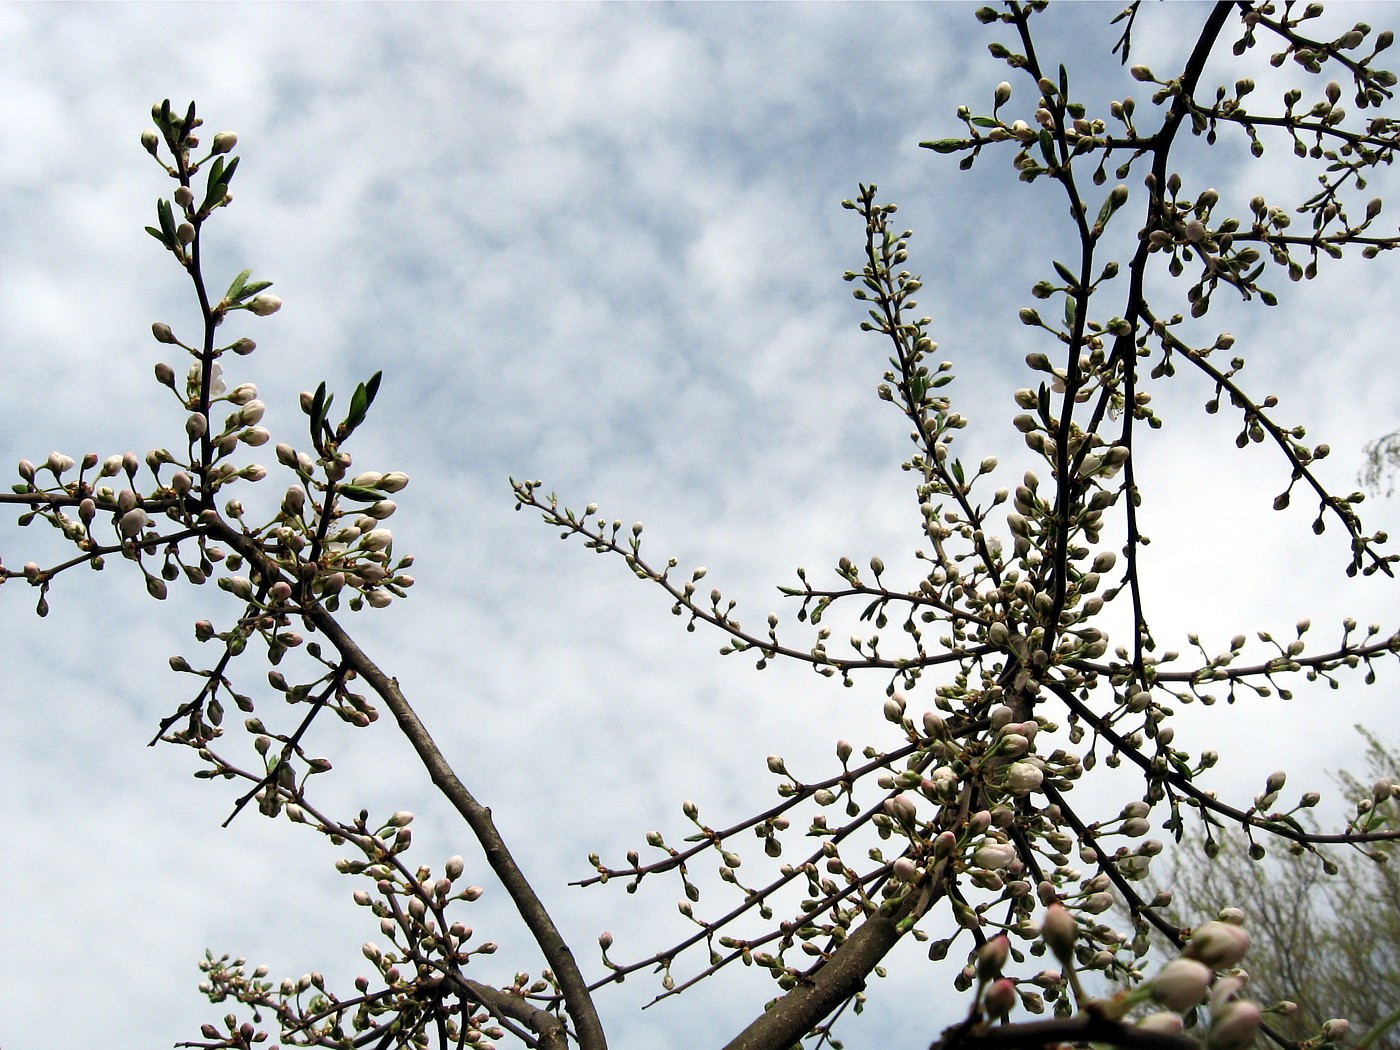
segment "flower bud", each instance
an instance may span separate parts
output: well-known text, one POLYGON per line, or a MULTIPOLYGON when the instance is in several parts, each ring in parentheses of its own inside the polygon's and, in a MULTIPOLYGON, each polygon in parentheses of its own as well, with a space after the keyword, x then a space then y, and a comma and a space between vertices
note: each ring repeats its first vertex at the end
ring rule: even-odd
POLYGON ((57 476, 67 472, 75 467, 75 461, 70 457, 53 450, 49 455, 44 465, 49 470, 57 476))
POLYGON ((1184 1025, 1183 1019, 1178 1013, 1164 1011, 1147 1015, 1138 1020, 1135 1026, 1146 1031, 1172 1035, 1177 1035, 1182 1032, 1184 1025))
POLYGON ((178 342, 169 325, 162 322, 157 322, 152 325, 152 333, 154 338, 159 342, 165 344, 175 344, 178 342))
POLYGON ((226 154, 236 147, 237 141, 237 134, 226 131, 217 133, 213 138, 212 147, 213 154, 226 154))
POLYGON ((245 305, 246 309, 258 316, 268 316, 280 310, 282 303, 281 299, 277 296, 264 293, 260 293, 248 301, 245 305))
POLYGON ((1015 984, 1011 979, 1002 978, 993 982, 983 997, 983 1006, 989 1018, 994 1019, 1007 1016, 1017 1003, 1018 997, 1015 984))
POLYGON ((1074 918, 1064 906, 1058 902, 1052 902, 1047 906, 1041 929, 1044 942, 1064 965, 1072 965, 1074 944, 1077 933, 1077 924, 1074 918))
POLYGON ((1184 957, 1198 960, 1210 968, 1217 970, 1235 966, 1244 957, 1250 942, 1249 934, 1242 927, 1213 920, 1197 928, 1193 933, 1183 953, 1184 957))
POLYGON ((1151 982, 1153 998, 1170 1009, 1179 1012, 1184 1012, 1201 1002, 1213 978, 1213 972, 1204 964, 1193 959, 1177 958, 1167 963, 1151 982))
POLYGON ((883 805, 885 812, 902 824, 913 824, 917 818, 917 807, 912 798, 904 791, 886 800, 883 805))
POLYGON ((126 539, 132 539, 138 536, 149 524, 149 520, 144 510, 138 507, 126 512, 120 519, 118 525, 120 534, 126 539))
POLYGON ((1010 940, 1003 934, 993 938, 985 943, 978 952, 977 963, 977 970, 979 981, 986 983, 999 975, 1009 956, 1010 950, 1010 940))
POLYGON ((1031 763, 1022 761, 1013 763, 1009 768, 1007 776, 1007 787, 1013 795, 1024 796, 1038 789, 1043 781, 1043 774, 1041 770, 1031 763))
POLYGON ((146 129, 141 134, 140 140, 143 147, 154 157, 157 153, 159 142, 159 137, 156 131, 152 129, 146 129))
POLYGON ((1207 1050, 1242 1050, 1252 1044, 1257 1035, 1261 1020, 1260 1006, 1252 1002, 1240 1000, 1230 1003, 1213 1019, 1206 1041, 1207 1050))
POLYGON ((1017 856, 1015 847, 1008 843, 991 843, 978 848, 974 853, 972 859, 973 866, 994 870, 1000 870, 1006 868, 1017 856))
POLYGON ((191 414, 187 419, 185 427, 188 436, 192 441, 200 439, 207 433, 208 425, 207 417, 203 414, 197 412, 191 414))

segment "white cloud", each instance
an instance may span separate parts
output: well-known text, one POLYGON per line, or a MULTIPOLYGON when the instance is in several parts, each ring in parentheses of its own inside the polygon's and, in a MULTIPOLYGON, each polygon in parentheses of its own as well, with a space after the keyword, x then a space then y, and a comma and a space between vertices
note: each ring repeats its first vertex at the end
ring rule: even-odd
MULTIPOLYGON (((371 653, 383 654, 455 761, 512 834, 582 952, 604 927, 635 957, 666 944, 677 888, 568 890, 592 848, 616 859, 654 826, 681 837, 680 800, 693 797, 717 824, 775 801, 763 757, 779 751, 798 769, 825 770, 835 738, 884 742, 877 683, 849 691, 793 667, 754 674, 747 659, 717 660, 718 636, 686 633, 661 595, 512 511, 506 475, 544 477, 568 502, 647 522, 648 549, 709 570, 749 623, 793 604, 773 591, 802 563, 815 575, 842 555, 905 565, 918 510, 901 471, 906 425, 874 396, 885 354, 839 276, 861 260, 861 223, 838 205, 866 180, 903 204, 937 337, 959 376, 951 391, 975 425, 957 443, 968 462, 996 452, 1009 485, 1029 461, 1007 423, 1033 337, 1014 314, 1067 240, 1045 228, 1064 211, 1045 191, 1018 187, 1005 156, 985 156, 970 175, 912 144, 955 131, 955 106, 983 107, 1001 73, 981 53, 988 38, 962 6, 206 6, 1 8, 0 243, 0 461, 168 445, 183 417, 150 378, 153 319, 195 330, 180 271, 144 232, 161 174, 136 144, 152 99, 197 97, 209 127, 240 132, 236 203, 210 226, 212 284, 250 265, 287 303, 276 318, 227 322, 260 342, 259 354, 229 363, 230 379, 258 382, 274 432, 301 432, 295 396, 325 377, 340 393, 382 367, 385 387, 355 450, 357 467, 406 468, 414 479, 392 524, 421 581, 407 601, 352 621, 371 653)), ((329 848, 248 814, 218 833, 232 796, 191 777, 186 755, 143 748, 157 720, 185 695, 164 660, 192 648, 188 622, 224 605, 213 591, 179 594, 166 609, 145 601, 130 566, 111 563, 94 592, 60 579, 50 620, 37 622, 20 583, 3 589, 6 689, 0 700, 1 815, 13 830, 3 925, 0 1004, 6 1046, 62 1043, 55 1016, 103 1018, 106 1047, 185 1040, 216 1011, 194 995, 198 951, 230 950, 294 975, 317 966, 348 981, 365 931, 329 848)), ((1270 514, 1280 464, 1263 449, 1233 454, 1228 414, 1202 424, 1203 385, 1183 374, 1156 394, 1169 428, 1139 448, 1156 477, 1145 506, 1153 616, 1165 648, 1197 629, 1215 651, 1244 623, 1278 629, 1311 612, 1320 635, 1351 609, 1394 618, 1389 586, 1339 583, 1340 543, 1313 541, 1305 508, 1270 514), (1208 543, 1232 552, 1228 575, 1201 554, 1208 543)), ((1261 310, 1217 309, 1287 412, 1334 446, 1331 479, 1344 485, 1364 439, 1393 426, 1390 270, 1378 265, 1327 272, 1283 325, 1261 310)), ((1252 700, 1227 714, 1240 774, 1221 788, 1247 798, 1275 765, 1320 770, 1345 761, 1353 719, 1395 731, 1378 695, 1350 683, 1339 695, 1311 689, 1285 708, 1252 700)), ((401 742, 381 725, 369 732, 321 731, 338 768, 322 790, 344 808, 415 809, 424 862, 471 851, 401 742)), ((675 1031, 736 1030, 771 990, 729 975, 641 1015, 654 986, 640 974, 603 1001, 620 1047, 692 1045, 675 1031)), ((906 993, 929 978, 917 964, 872 989, 871 1023, 853 1041, 920 1046, 964 1008, 952 999, 915 1016, 906 993)), ((1086 32, 1111 40, 1096 6, 1048 15, 1044 52, 1080 59, 1086 32)), ((0 532, 6 565, 62 550, 36 527, 0 532)), ((513 917, 490 893, 477 911, 482 934, 512 944, 513 917)), ((1108 63, 1084 87, 1095 98, 1120 90, 1108 63)), ((1220 187, 1249 187, 1250 169, 1221 173, 1220 187)), ((500 964, 535 967, 523 950, 500 964)))

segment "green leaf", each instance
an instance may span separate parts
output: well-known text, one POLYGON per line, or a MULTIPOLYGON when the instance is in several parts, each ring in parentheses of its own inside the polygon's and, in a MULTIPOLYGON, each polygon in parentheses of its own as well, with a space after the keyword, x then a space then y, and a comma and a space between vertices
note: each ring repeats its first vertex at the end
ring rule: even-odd
POLYGON ((146 226, 144 230, 161 242, 162 245, 168 248, 170 247, 169 241, 163 233, 154 227, 146 226))
POLYGON ((940 154, 951 154, 967 147, 967 141, 962 139, 948 138, 921 143, 921 147, 931 149, 940 154))
POLYGON ((986 128, 992 128, 1000 126, 1001 122, 993 118, 987 117, 975 117, 970 121, 974 126, 986 128))
POLYGON ((1042 129, 1039 135, 1039 144, 1047 166, 1055 167, 1056 161, 1054 151, 1054 140, 1052 134, 1049 129, 1042 129))
POLYGON ((251 275, 251 269, 246 269, 239 273, 230 285, 226 293, 224 298, 232 302, 238 301, 244 287, 251 275))
POLYGON ((383 498, 383 494, 376 490, 361 486, 347 485, 340 486, 336 489, 337 493, 350 499, 368 502, 374 502, 383 498))
POLYGON ((312 404, 308 413, 310 430, 313 441, 319 446, 322 427, 329 404, 329 400, 326 395, 326 384, 323 380, 318 386, 313 396, 312 404))
POLYGON ((1053 266, 1059 276, 1069 285, 1072 290, 1078 287, 1078 282, 1075 276, 1065 265, 1058 261, 1052 261, 1053 266))
POLYGON ((177 241, 172 209, 169 201, 162 198, 157 203, 159 224, 165 235, 167 245, 174 245, 177 241))

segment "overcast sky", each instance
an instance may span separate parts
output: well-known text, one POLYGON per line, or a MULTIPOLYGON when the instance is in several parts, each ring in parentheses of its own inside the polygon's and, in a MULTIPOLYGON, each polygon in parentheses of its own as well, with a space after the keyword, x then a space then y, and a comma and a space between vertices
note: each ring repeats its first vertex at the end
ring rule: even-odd
MULTIPOLYGON (((1007 485, 1032 463, 1010 423, 1033 339, 1015 316, 1068 238, 1057 190, 1017 185, 1007 151, 964 173, 916 143, 956 133, 955 107, 985 111, 1005 68, 990 60, 972 5, 132 6, 0 5, 0 462, 177 445, 184 415, 151 377, 156 319, 194 340, 196 314, 178 268, 142 230, 169 184, 138 144, 152 101, 197 99, 207 129, 239 132, 235 204, 205 228, 211 285, 249 266, 286 301, 276 317, 230 321, 261 349, 227 364, 229 381, 258 383, 275 440, 300 440, 296 394, 325 379, 339 391, 383 368, 381 397, 352 449, 357 469, 407 470, 395 548, 418 555, 411 598, 350 621, 365 648, 397 676, 468 783, 493 810, 583 958, 605 928, 625 961, 673 941, 679 887, 569 889, 594 849, 616 862, 653 827, 683 836, 682 799, 720 825, 772 804, 764 756, 779 752, 813 777, 828 773, 834 740, 892 744, 880 718, 883 679, 847 691, 808 672, 719 658, 719 636, 685 632, 661 594, 513 510, 508 476, 542 478, 570 504, 645 523, 652 554, 698 565, 758 623, 799 564, 825 574, 841 555, 907 566, 918 528, 900 417, 874 397, 886 356, 840 277, 861 262, 862 224, 839 204, 866 181, 900 204, 942 355, 955 362, 964 460, 998 454, 1007 485)), ((101 575, 61 578, 42 623, 19 583, 0 593, 0 815, 8 832, 0 878, 0 1041, 8 1049, 97 1045, 119 1050, 171 1045, 221 1013, 198 997, 196 963, 205 947, 268 963, 279 977, 319 969, 348 986, 374 927, 332 865, 339 853, 299 828, 248 815, 219 831, 234 793, 192 778, 192 755, 144 744, 188 689, 166 666, 170 654, 197 656, 190 623, 235 614, 223 592, 182 588, 162 607, 120 562, 101 575)), ((1152 391, 1167 428, 1141 443, 1150 614, 1164 649, 1196 630, 1211 653, 1257 628, 1285 634, 1305 615, 1330 639, 1345 615, 1395 626, 1394 583, 1346 580, 1344 538, 1312 536, 1307 501, 1280 515, 1268 509, 1287 472, 1270 448, 1233 449, 1238 420, 1200 411, 1211 390, 1186 373, 1152 391)), ((1366 440, 1396 427, 1394 263, 1345 262, 1304 288, 1273 277, 1285 307, 1239 309, 1222 298, 1210 324, 1235 330, 1256 392, 1280 396, 1279 418, 1333 445, 1323 475, 1349 492, 1366 440)), ((1293 770, 1289 790, 1325 789, 1356 752, 1355 721, 1400 740, 1393 665, 1375 686, 1299 687, 1297 698, 1188 711, 1177 744, 1223 751, 1216 789, 1245 805, 1274 768, 1293 770)), ((326 724, 316 745, 338 763, 321 792, 331 806, 420 812, 415 854, 434 866, 459 851, 486 884, 486 871, 388 724, 354 734, 326 724)), ((618 1048, 695 1047, 734 1034, 773 990, 746 971, 639 1013, 657 985, 641 975, 600 1000, 618 1048)), ((846 1035, 849 1046, 921 1047, 965 1008, 911 950, 846 1035)), ((1069 5, 1045 18, 1042 61, 1084 66, 1083 98, 1146 96, 1107 55, 1115 5, 1069 5)), ((1234 143, 1196 172, 1237 206, 1260 189, 1305 195, 1307 180, 1278 147, 1257 165, 1234 143)), ((1164 69, 1184 54, 1204 5, 1145 9, 1137 58, 1164 69)), ((517 966, 537 968, 492 886, 471 917, 480 935, 508 945, 484 980, 507 983, 517 966)), ((62 556, 54 537, 0 523, 0 555, 8 566, 62 556)), ((1397 526, 1394 500, 1365 506, 1371 526, 1397 526)), ((1014 80, 1016 116, 1030 116, 1029 83, 1014 80)), ((239 681, 254 688, 264 672, 250 653, 239 681)))

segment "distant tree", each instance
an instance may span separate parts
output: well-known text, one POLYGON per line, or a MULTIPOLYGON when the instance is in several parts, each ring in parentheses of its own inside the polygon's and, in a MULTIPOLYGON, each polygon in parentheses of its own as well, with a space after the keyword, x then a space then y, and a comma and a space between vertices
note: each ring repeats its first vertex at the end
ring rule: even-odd
MULTIPOLYGON (((1230 907, 1242 910, 1251 936, 1249 994, 1261 1003, 1291 1002, 1297 1010, 1281 1015, 1274 1025, 1286 1038, 1303 1041, 1336 1017, 1347 1021, 1355 1037, 1375 1032, 1373 1048, 1400 1049, 1400 1033, 1394 1028, 1400 1009, 1400 877, 1390 847, 1305 847, 1301 842, 1254 859, 1231 832, 1211 834, 1208 827, 1198 849, 1178 850, 1159 884, 1173 896, 1168 914, 1183 924, 1230 907)), ((1361 799, 1357 820, 1395 821, 1397 804, 1391 788, 1400 781, 1400 756, 1363 729, 1366 742, 1365 784, 1349 773, 1340 776, 1350 795, 1361 799)))
MULTIPOLYGON (((1027 355, 1028 384, 1009 393, 1026 449, 1013 481, 994 488, 995 457, 961 449, 975 433, 952 401, 953 362, 938 359, 932 320, 915 312, 921 281, 907 269, 911 239, 871 185, 845 203, 864 228, 863 258, 847 275, 888 358, 877 395, 895 408, 914 445, 907 462, 921 570, 899 581, 880 557, 840 560, 833 575, 805 573, 785 587, 799 625, 745 625, 705 572, 642 552, 643 526, 564 506, 534 480, 515 483, 516 502, 659 589, 684 624, 719 631, 726 653, 797 662, 867 692, 892 727, 881 744, 836 743, 832 769, 810 773, 769 758, 779 800, 759 814, 712 824, 678 799, 685 823, 618 859, 592 858, 592 883, 676 881, 693 935, 641 958, 615 959, 608 933, 591 961, 566 941, 482 799, 492 784, 467 785, 438 746, 394 676, 353 639, 348 613, 403 598, 414 581, 386 523, 409 479, 398 470, 354 469, 348 448, 380 389, 376 373, 337 407, 325 384, 301 396, 307 434, 275 443, 253 384, 223 373, 257 348, 224 324, 274 312, 282 304, 247 270, 211 293, 203 263, 208 223, 229 203, 236 137, 224 132, 201 144, 196 109, 156 105, 142 143, 175 185, 148 231, 187 276, 203 322, 191 335, 156 322, 153 337, 182 363, 154 368, 177 402, 168 449, 23 461, 6 505, 56 528, 77 553, 0 569, 0 582, 31 586, 42 616, 57 582, 79 567, 127 562, 158 600, 174 582, 216 583, 233 601, 194 626, 208 657, 170 660, 193 687, 157 728, 158 739, 190 749, 202 776, 235 787, 232 807, 304 824, 350 854, 339 864, 377 928, 354 988, 330 988, 318 972, 280 981, 230 956, 209 956, 204 993, 232 1011, 183 1046, 250 1049, 275 1035, 286 1046, 605 1047, 602 992, 625 977, 653 970, 669 996, 734 963, 767 973, 742 1033, 687 1033, 694 1044, 785 1050, 804 1041, 839 1047, 832 1026, 859 1009, 896 943, 926 941, 930 958, 966 957, 952 984, 969 1012, 941 1038, 947 1048, 1038 1046, 1061 1042, 1230 1050, 1250 1044, 1266 1019, 1235 971, 1249 939, 1234 915, 1188 927, 1146 883, 1154 859, 1199 824, 1232 826, 1251 846, 1345 842, 1370 849, 1396 836, 1390 783, 1335 836, 1314 833, 1300 819, 1317 795, 1281 802, 1286 775, 1272 774, 1252 803, 1231 804, 1202 784, 1216 757, 1175 748, 1172 719, 1180 705, 1287 694, 1296 682, 1366 675, 1400 650, 1400 633, 1345 621, 1330 642, 1314 643, 1307 620, 1288 639, 1240 634, 1220 654, 1160 652, 1149 623, 1139 505, 1153 483, 1134 453, 1144 429, 1159 427, 1151 390, 1179 370, 1204 387, 1207 411, 1238 415, 1237 446, 1270 445, 1280 467, 1278 510, 1300 493, 1317 507, 1313 530, 1340 529, 1349 539, 1346 574, 1393 574, 1396 558, 1359 518, 1360 493, 1334 493, 1314 468, 1329 452, 1276 414, 1277 399, 1248 389, 1237 339, 1203 322, 1219 293, 1273 306, 1275 278, 1303 279, 1350 247, 1371 258, 1400 244, 1377 226, 1383 204, 1362 192, 1373 169, 1393 162, 1400 126, 1383 112, 1398 78, 1373 64, 1394 38, 1363 25, 1316 37, 1320 5, 1225 3, 1152 9, 1151 18, 1202 20, 1184 64, 1166 73, 1135 63, 1117 99, 1092 112, 1067 68, 1039 54, 1033 34, 1044 3, 977 11, 998 34, 989 51, 1012 71, 984 105, 959 109, 960 133, 925 144, 968 167, 999 154, 1046 200, 1044 223, 1064 222, 1072 249, 1029 290, 1039 308, 989 295, 986 313, 1015 310, 1045 348, 1027 355), (412 814, 334 813, 317 796, 330 762, 311 748, 313 726, 326 716, 367 729, 387 710, 479 847, 479 855, 410 863, 412 814), (1317 179, 1303 200, 1239 199, 1179 170, 1176 148, 1188 135, 1296 155, 1317 179), (504 973, 470 925, 471 871, 507 893, 539 955, 535 974, 504 973), (1072 801, 1071 788, 1102 761, 1119 795, 1106 813, 1072 801), (1252 72, 1268 64, 1293 76, 1278 105, 1255 104, 1252 72), (253 499, 270 470, 246 458, 263 446, 275 448, 280 496, 253 499), (1209 64, 1234 68, 1225 85, 1202 80, 1209 64), (1152 943, 1179 957, 1148 971, 1152 943), (273 666, 245 679, 250 648, 273 666)), ((1126 66, 1140 7, 1119 15, 1126 66)), ((1200 553, 1227 580, 1231 554, 1200 553)), ((1332 1045, 1337 1026, 1313 1034, 1309 1046, 1332 1045)), ((1008 344, 989 332, 985 353, 1008 344)))
POLYGON ((1366 462, 1361 471, 1361 480, 1364 486, 1373 493, 1383 493, 1388 496, 1393 494, 1395 479, 1400 470, 1400 429, 1368 442, 1365 448, 1366 462))

